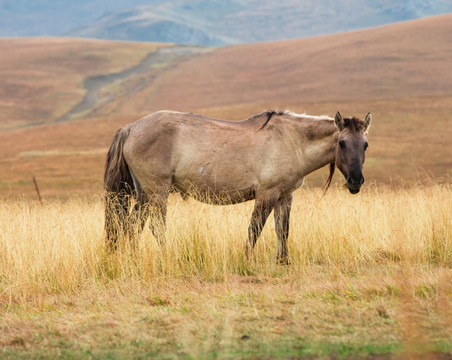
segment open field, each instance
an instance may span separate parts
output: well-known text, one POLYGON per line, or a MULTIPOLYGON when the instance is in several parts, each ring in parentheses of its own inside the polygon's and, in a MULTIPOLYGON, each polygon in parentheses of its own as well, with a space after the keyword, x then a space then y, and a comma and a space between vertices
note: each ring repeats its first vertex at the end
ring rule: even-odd
POLYGON ((353 196, 343 189, 333 187, 321 201, 321 191, 313 189, 303 189, 297 192, 294 200, 289 250, 292 265, 284 267, 275 264, 276 242, 271 218, 257 244, 254 260, 247 262, 243 257, 244 241, 252 203, 232 206, 211 206, 174 196, 170 198, 168 238, 164 252, 147 229, 142 236, 136 253, 126 245, 116 255, 104 252, 102 202, 98 199, 85 200, 74 198, 66 202, 50 201, 42 205, 27 201, 4 201, 0 203, 0 319, 0 358, 66 357, 71 358, 121 358, 155 356, 162 358, 185 357, 289 357, 307 355, 319 357, 385 354, 436 358, 452 349, 452 269, 452 190, 450 185, 430 185, 392 190, 386 187, 367 186, 359 195, 353 196))
POLYGON ((369 30, 308 39, 225 47, 189 59, 169 58, 162 44, 91 41, 78 39, 0 39, 0 287, 0 358, 167 358, 274 358, 355 358, 358 354, 375 358, 452 358, 452 156, 450 116, 452 112, 452 71, 451 14, 369 30), (373 117, 364 172, 366 180, 362 192, 354 197, 340 187, 344 177, 336 172, 335 183, 322 200, 319 187, 328 176, 325 169, 308 176, 306 187, 297 191, 294 201, 289 246, 291 266, 276 265, 276 239, 272 217, 268 221, 251 262, 244 260, 244 242, 253 203, 221 207, 209 206, 175 196, 170 197, 168 238, 165 250, 159 247, 147 228, 135 253, 126 243, 115 255, 104 252, 102 182, 106 152, 116 130, 150 112, 164 108, 197 112, 225 119, 240 120, 274 107, 316 115, 340 113, 362 117, 371 110, 373 117), (37 177, 44 204, 37 203, 32 177, 37 177), (87 100, 88 86, 97 80, 93 98, 87 100))

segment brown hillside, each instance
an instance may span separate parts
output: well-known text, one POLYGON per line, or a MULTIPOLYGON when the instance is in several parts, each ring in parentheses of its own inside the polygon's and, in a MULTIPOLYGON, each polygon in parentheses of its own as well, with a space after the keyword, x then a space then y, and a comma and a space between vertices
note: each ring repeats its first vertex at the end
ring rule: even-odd
POLYGON ((250 103, 269 104, 266 106, 279 106, 289 103, 312 101, 341 100, 441 95, 452 93, 452 43, 449 38, 452 33, 452 14, 365 30, 334 35, 286 41, 224 47, 202 56, 197 57, 164 74, 151 86, 139 94, 135 94, 124 100, 119 108, 127 113, 165 108, 189 110, 250 103))
POLYGON ((156 44, 134 43, 58 38, 25 38, 21 39, 0 39, 0 116, 0 129, 4 129, 35 124, 50 123, 67 112, 75 105, 82 100, 85 92, 83 82, 86 77, 119 72, 138 64, 147 54, 155 51, 158 47, 164 45, 156 44))

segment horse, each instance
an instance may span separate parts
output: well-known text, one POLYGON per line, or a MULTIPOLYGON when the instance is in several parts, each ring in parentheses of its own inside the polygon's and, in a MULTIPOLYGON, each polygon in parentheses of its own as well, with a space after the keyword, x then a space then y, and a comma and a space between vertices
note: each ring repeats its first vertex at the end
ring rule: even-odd
POLYGON ((303 184, 306 175, 329 164, 329 176, 325 185, 325 193, 330 185, 336 166, 346 179, 348 190, 353 194, 358 193, 364 181, 362 171, 368 142, 366 137, 372 118, 369 112, 363 121, 355 117, 342 117, 338 110, 334 118, 326 116, 313 116, 285 111, 273 110, 261 113, 241 121, 231 121, 215 119, 197 114, 172 111, 159 111, 148 115, 118 130, 115 135, 107 155, 104 180, 106 198, 105 219, 105 231, 109 246, 116 248, 119 237, 128 232, 127 223, 135 219, 141 232, 149 216, 151 231, 158 242, 164 246, 168 195, 172 192, 178 192, 185 199, 190 196, 198 200, 213 204, 233 204, 255 200, 245 244, 246 258, 250 256, 269 215, 273 209, 277 241, 277 262, 288 264, 288 249, 289 223, 293 192, 303 184), (135 205, 130 201, 131 196, 136 200, 135 205))

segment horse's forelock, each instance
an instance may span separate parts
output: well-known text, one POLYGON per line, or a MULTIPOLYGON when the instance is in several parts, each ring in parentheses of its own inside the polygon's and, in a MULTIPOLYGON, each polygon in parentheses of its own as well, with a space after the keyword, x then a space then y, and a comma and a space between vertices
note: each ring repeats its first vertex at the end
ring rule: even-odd
POLYGON ((353 132, 357 132, 359 131, 363 133, 366 127, 364 121, 359 119, 355 117, 350 117, 352 118, 344 118, 344 128, 348 128, 349 129, 353 132))

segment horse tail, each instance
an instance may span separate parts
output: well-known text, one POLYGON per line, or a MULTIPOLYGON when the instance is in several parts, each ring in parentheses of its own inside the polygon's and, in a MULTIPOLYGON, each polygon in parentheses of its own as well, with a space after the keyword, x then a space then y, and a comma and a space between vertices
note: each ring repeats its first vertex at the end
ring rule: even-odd
POLYGON ((123 154, 123 147, 129 135, 129 128, 121 128, 116 133, 113 140, 107 155, 104 178, 105 194, 105 231, 107 243, 111 250, 116 249, 119 238, 125 236, 128 232, 128 226, 127 222, 129 215, 131 204, 131 197, 134 191, 134 184, 132 176, 123 154))

